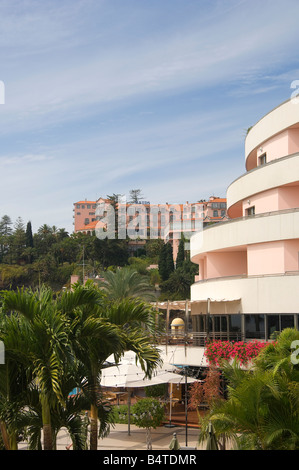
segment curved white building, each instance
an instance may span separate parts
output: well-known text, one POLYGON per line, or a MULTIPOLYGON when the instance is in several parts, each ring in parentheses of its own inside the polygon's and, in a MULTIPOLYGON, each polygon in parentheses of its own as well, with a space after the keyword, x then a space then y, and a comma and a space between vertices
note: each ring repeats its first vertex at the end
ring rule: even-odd
POLYGON ((217 338, 234 339, 258 338, 267 340, 274 331, 280 331, 286 327, 298 327, 299 307, 299 105, 290 100, 275 108, 248 131, 245 144, 245 163, 246 173, 230 184, 227 193, 227 210, 230 221, 205 228, 203 232, 195 234, 191 239, 191 260, 199 266, 199 274, 191 288, 191 312, 194 331, 217 338))

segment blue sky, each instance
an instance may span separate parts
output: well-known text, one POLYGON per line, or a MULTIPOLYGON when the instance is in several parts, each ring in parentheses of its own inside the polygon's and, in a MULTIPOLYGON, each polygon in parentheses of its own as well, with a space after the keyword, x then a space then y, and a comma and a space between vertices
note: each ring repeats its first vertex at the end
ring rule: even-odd
POLYGON ((194 202, 212 195, 225 196, 228 185, 245 171, 244 142, 246 129, 257 122, 264 114, 292 96, 291 82, 299 79, 298 29, 299 7, 298 0, 117 0, 0 0, 0 79, 5 83, 5 104, 0 105, 0 184, 1 215, 8 214, 14 222, 19 215, 25 223, 31 219, 34 233, 44 222, 72 232, 73 203, 82 199, 93 199, 115 193, 129 194, 130 189, 141 188, 145 199, 155 203, 194 202))

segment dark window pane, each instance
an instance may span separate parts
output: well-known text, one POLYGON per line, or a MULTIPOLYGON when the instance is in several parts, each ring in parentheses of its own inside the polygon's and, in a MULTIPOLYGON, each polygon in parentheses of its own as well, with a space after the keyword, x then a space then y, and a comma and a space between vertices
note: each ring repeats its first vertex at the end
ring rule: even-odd
POLYGON ((248 338, 258 338, 256 339, 264 338, 265 334, 264 321, 264 316, 262 315, 245 315, 245 337, 248 338))
POLYGON ((225 316, 221 316, 221 331, 223 332, 227 332, 227 317, 225 316))
POLYGON ((268 337, 270 337, 275 331, 279 331, 279 315, 269 315, 268 318, 268 337))
POLYGON ((236 332, 240 333, 241 331, 241 315, 237 314, 233 315, 230 315, 229 318, 229 331, 232 332, 236 332))
POLYGON ((213 316, 214 318, 214 331, 216 332, 220 332, 220 317, 218 316, 213 316))
POLYGON ((294 326, 294 315, 281 315, 281 330, 282 330, 286 328, 293 328, 294 326))

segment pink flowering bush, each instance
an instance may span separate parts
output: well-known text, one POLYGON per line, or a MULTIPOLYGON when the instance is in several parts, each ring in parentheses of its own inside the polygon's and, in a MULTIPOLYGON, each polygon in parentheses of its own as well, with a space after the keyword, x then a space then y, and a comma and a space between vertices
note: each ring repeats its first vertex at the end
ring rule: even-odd
POLYGON ((232 343, 228 341, 222 341, 218 340, 209 342, 206 346, 205 355, 210 364, 219 365, 221 360, 225 360, 229 361, 235 359, 237 359, 241 365, 245 365, 249 362, 253 360, 259 353, 268 343, 255 340, 255 341, 246 342, 242 341, 232 343))

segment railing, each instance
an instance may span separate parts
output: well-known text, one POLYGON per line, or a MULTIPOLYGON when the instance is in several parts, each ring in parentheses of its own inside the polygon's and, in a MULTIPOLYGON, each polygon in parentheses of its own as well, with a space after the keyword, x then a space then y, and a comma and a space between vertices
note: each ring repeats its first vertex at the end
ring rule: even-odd
POLYGON ((294 153, 289 155, 286 155, 277 159, 272 160, 263 165, 259 165, 244 173, 237 178, 230 184, 228 188, 234 184, 237 181, 242 178, 251 173, 259 170, 259 169, 267 167, 284 160, 292 158, 297 157, 299 156, 299 153, 297 152, 294 153))
POLYGON ((298 276, 299 274, 299 270, 295 271, 288 271, 280 273, 261 274, 251 275, 244 274, 240 275, 230 276, 225 276, 212 278, 202 279, 194 282, 194 284, 205 283, 205 282, 214 281, 218 281, 240 279, 262 278, 274 277, 289 276, 298 276))
POLYGON ((212 331, 208 333, 206 332, 189 332, 187 333, 178 331, 176 332, 170 331, 159 338, 159 344, 178 345, 182 345, 190 347, 205 347, 206 343, 211 340, 218 340, 235 342, 243 340, 241 332, 220 332, 212 331))
POLYGON ((228 225, 242 221, 272 216, 286 214, 299 212, 299 208, 291 208, 287 209, 283 209, 275 211, 260 213, 253 215, 242 216, 222 222, 217 222, 217 224, 210 225, 203 228, 204 233, 205 232, 210 229, 214 228, 216 226, 218 227, 224 225, 228 225))

